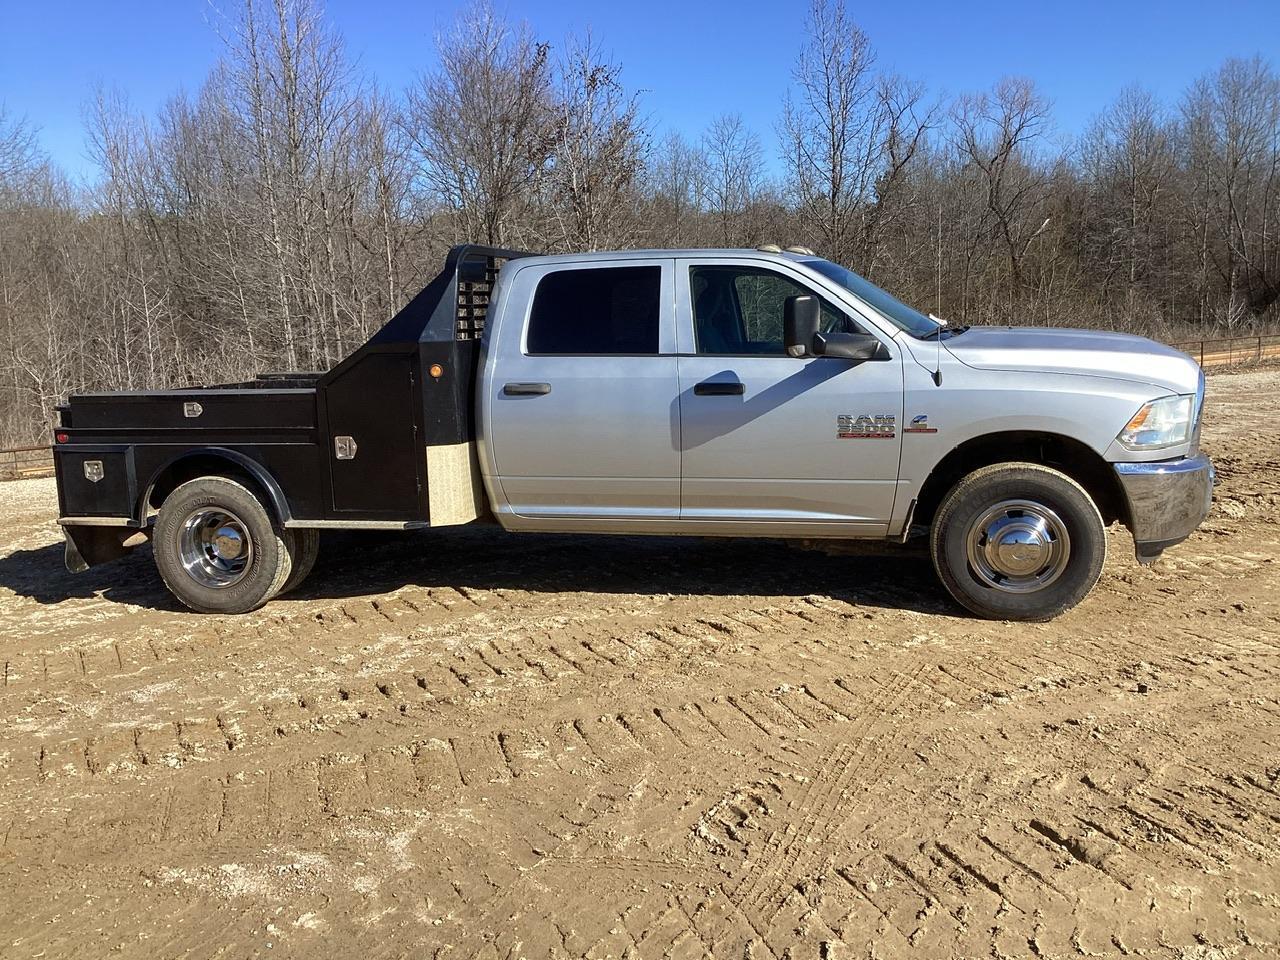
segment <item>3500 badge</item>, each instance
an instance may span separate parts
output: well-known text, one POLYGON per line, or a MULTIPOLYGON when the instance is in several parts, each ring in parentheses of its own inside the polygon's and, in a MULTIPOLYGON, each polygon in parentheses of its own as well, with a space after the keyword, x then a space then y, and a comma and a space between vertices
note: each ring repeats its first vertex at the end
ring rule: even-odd
POLYGON ((896 415, 837 415, 837 439, 869 439, 880 438, 893 439, 896 434, 896 415))

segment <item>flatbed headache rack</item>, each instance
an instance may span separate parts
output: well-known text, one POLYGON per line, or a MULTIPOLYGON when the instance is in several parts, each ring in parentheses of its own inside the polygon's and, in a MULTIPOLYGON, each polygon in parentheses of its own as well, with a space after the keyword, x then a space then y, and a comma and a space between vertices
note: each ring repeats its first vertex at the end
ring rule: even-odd
POLYGON ((89 548, 90 527, 144 528, 166 493, 185 480, 229 467, 254 478, 286 527, 405 528, 466 523, 488 514, 475 449, 474 397, 480 343, 501 264, 529 253, 487 246, 464 245, 450 249, 441 272, 362 346, 326 372, 264 373, 244 383, 143 392, 79 394, 59 409, 59 441, 53 449, 59 475, 60 517, 89 548))
POLYGON ((337 379, 345 368, 358 364, 365 355, 380 352, 416 351, 422 378, 424 437, 427 446, 463 443, 473 440, 474 384, 479 354, 479 344, 485 328, 494 285, 503 262, 532 255, 528 252, 477 245, 461 245, 450 249, 443 270, 370 340, 320 381, 321 387, 337 379), (446 375, 435 379, 426 374, 438 363, 446 375))

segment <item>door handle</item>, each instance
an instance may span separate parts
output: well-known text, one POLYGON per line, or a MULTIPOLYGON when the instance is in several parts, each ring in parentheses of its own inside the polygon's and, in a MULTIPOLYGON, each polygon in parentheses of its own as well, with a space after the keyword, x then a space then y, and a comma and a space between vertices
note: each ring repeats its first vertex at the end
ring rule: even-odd
POLYGON ((551 393, 551 384, 543 382, 511 382, 504 385, 503 390, 504 395, 510 396, 533 395, 545 395, 551 393))
POLYGON ((712 381, 706 381, 695 384, 693 394, 701 396, 720 396, 743 395, 745 391, 745 385, 740 382, 712 381))

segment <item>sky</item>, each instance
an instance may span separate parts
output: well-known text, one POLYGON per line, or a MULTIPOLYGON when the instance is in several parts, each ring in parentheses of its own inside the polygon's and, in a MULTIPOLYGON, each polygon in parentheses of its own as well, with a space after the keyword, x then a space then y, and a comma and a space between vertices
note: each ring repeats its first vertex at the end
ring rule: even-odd
MULTIPOLYGON (((1030 76, 1050 99, 1058 137, 1073 137, 1128 84, 1142 84, 1171 106, 1191 81, 1215 68, 1225 57, 1263 55, 1280 68, 1280 0, 1118 0, 1065 3, 1042 0, 1015 3, 918 0, 908 3, 846 1, 851 16, 871 38, 880 67, 924 83, 932 93, 946 96, 987 88, 1004 75, 1030 76)), ((695 140, 715 115, 739 112, 773 155, 778 111, 804 38, 805 0, 648 0, 628 3, 593 0, 494 0, 495 8, 530 24, 535 34, 559 47, 566 36, 589 30, 622 69, 626 86, 643 91, 643 111, 659 134, 673 130, 695 140)), ((80 180, 95 173, 86 155, 83 127, 84 108, 99 85, 125 92, 134 108, 151 113, 179 89, 196 90, 221 52, 218 9, 237 0, 0 0, 0 99, 11 115, 26 116, 39 130, 40 143, 55 161, 80 180)), ((389 91, 399 91, 436 63, 435 37, 449 25, 461 5, 410 0, 329 0, 325 8, 363 71, 389 91)))

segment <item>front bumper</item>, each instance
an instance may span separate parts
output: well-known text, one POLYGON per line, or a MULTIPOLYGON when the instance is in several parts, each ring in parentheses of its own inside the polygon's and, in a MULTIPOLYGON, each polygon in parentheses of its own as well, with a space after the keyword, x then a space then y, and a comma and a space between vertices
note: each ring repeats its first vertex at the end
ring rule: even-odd
POLYGON ((1113 464, 1128 503, 1129 525, 1135 540, 1137 560, 1144 564, 1152 562, 1166 548, 1182 541, 1196 529, 1208 513, 1211 506, 1215 472, 1210 459, 1202 453, 1195 456, 1169 461, 1113 464))

